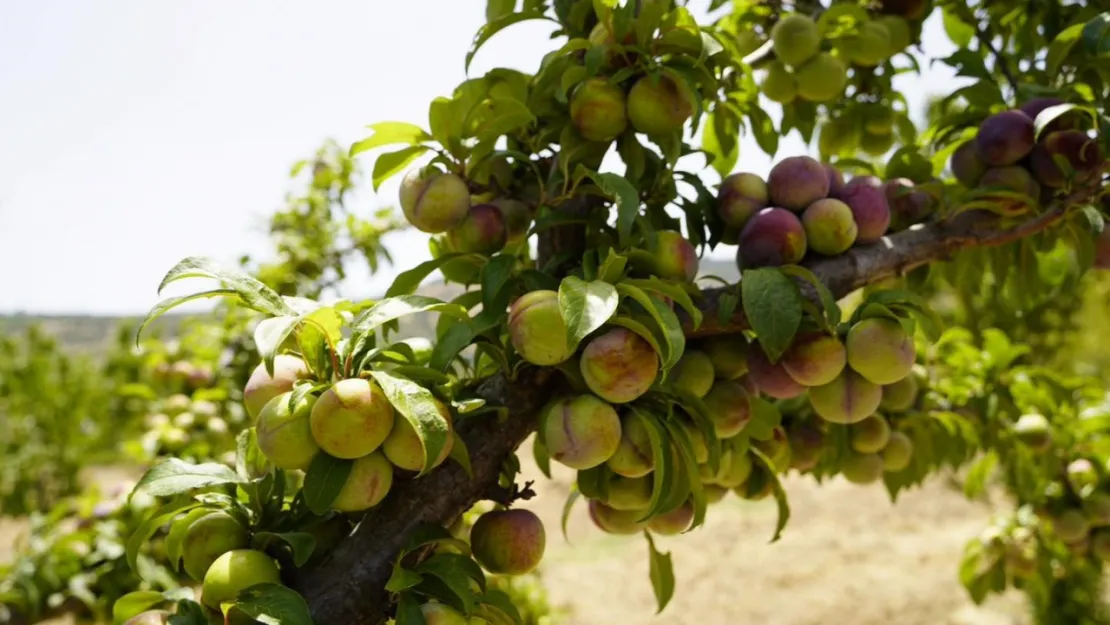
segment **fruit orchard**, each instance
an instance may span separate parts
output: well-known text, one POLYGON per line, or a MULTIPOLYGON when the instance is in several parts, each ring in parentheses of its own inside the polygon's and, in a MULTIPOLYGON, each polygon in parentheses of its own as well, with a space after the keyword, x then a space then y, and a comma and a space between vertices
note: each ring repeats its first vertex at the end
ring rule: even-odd
POLYGON ((325 147, 312 163, 310 193, 273 221, 281 265, 233 268, 194 256, 171 268, 160 286, 206 280, 210 287, 157 302, 142 326, 190 300, 221 298, 222 336, 235 357, 210 381, 186 374, 182 383, 223 389, 214 395, 155 394, 137 448, 157 459, 115 510, 128 518, 112 618, 131 625, 228 623, 523 624, 528 611, 507 580, 533 573, 560 532, 530 512, 518 454, 529 453, 549 477, 552 462, 576 471, 563 516, 586 513, 600 531, 647 542, 650 581, 662 614, 683 577, 654 539, 697 531, 724 497, 774 501, 779 517, 771 542, 790 528, 790 495, 780 478, 789 474, 887 489, 892 499, 941 472, 957 472, 969 497, 997 486, 1006 492, 1008 511, 968 545, 957 574, 975 602, 1012 587, 1024 592, 1037 623, 1110 623, 1102 593, 1103 562, 1110 558, 1110 405, 1100 370, 1065 362, 1084 342, 1075 332, 1106 298, 1089 271, 1110 268, 1110 242, 1103 233, 1110 144, 1110 13, 1096 3, 1003 0, 711 1, 703 22, 676 0, 491 0, 464 65, 499 31, 531 19, 551 26, 552 49, 530 73, 501 68, 473 76, 429 104, 426 126, 382 120, 350 148, 325 147), (357 162, 371 163, 373 186, 400 177, 399 209, 408 225, 430 236, 430 259, 399 273, 383 297, 373 301, 324 299, 351 253, 377 268, 382 235, 401 226, 383 213, 364 225, 339 212, 357 162), (920 72, 922 61, 949 65, 967 84, 938 97, 920 120, 893 78, 920 72), (923 22, 939 15, 955 53, 932 59, 921 45, 923 22), (699 270, 710 250, 734 253, 741 278, 735 285, 699 270), (748 134, 774 162, 766 176, 746 169, 738 144, 748 134), (464 290, 448 301, 415 293, 435 272, 464 290), (398 338, 403 319, 434 317, 433 336, 398 338), (781 154, 779 138, 797 134, 811 151, 781 154))

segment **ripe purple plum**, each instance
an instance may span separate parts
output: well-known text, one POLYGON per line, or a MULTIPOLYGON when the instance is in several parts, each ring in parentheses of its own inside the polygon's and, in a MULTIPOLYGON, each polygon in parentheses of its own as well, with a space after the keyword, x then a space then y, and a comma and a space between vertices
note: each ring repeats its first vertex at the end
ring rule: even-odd
POLYGON ((566 326, 559 308, 557 292, 552 290, 537 290, 525 294, 514 301, 510 308, 509 317, 509 329, 510 339, 516 352, 527 362, 540 366, 553 366, 568 360, 573 354, 573 350, 568 343, 566 326))
POLYGON ((659 370, 659 358, 651 344, 634 332, 619 326, 591 339, 581 353, 580 369, 585 382, 593 393, 610 403, 627 403, 643 395, 653 385, 659 370))
POLYGON ((1035 178, 1040 184, 1054 188, 1062 188, 1073 175, 1075 182, 1081 185, 1089 183, 1097 178, 1105 159, 1097 142, 1080 130, 1064 130, 1049 133, 1033 150, 1030 157, 1030 167, 1035 178), (1068 165, 1071 171, 1064 171, 1055 160, 1061 157, 1068 165))
POLYGON ((975 139, 971 139, 961 144, 952 154, 949 165, 956 179, 964 186, 968 188, 973 188, 978 185, 979 181, 989 166, 979 151, 978 143, 975 139))
POLYGON ((735 381, 729 380, 717 380, 704 399, 717 436, 722 439, 730 438, 740 433, 751 419, 751 397, 741 384, 735 381))
POLYGON ((466 218, 471 205, 470 193, 466 182, 458 175, 451 173, 443 173, 431 167, 412 169, 402 180, 400 191, 400 204, 407 221, 420 231, 431 234, 439 234, 459 226, 466 218))
POLYGON ((891 222, 893 230, 903 230, 915 224, 923 222, 932 212, 934 207, 933 197, 926 192, 918 189, 915 184, 907 178, 896 178, 885 183, 884 191, 891 213, 891 222))
POLYGON ((589 394, 557 399, 546 406, 541 416, 540 426, 544 437, 544 443, 552 459, 572 468, 582 470, 595 467, 609 460, 619 449, 622 437, 621 420, 611 404, 589 394))
POLYGON ((625 93, 618 85, 612 84, 604 77, 595 77, 586 80, 576 87, 570 101, 570 112, 572 123, 581 135, 588 140, 599 142, 610 142, 627 129, 628 122, 625 93))
POLYGON ((694 108, 694 96, 690 89, 684 82, 664 73, 657 77, 645 76, 636 81, 629 92, 627 100, 627 118, 636 131, 651 136, 665 135, 681 130, 686 121, 692 116, 694 108))
POLYGON ((760 392, 776 399, 788 399, 799 396, 804 392, 806 387, 796 381, 786 370, 781 359, 774 363, 770 361, 758 343, 751 343, 748 350, 749 376, 760 392))
POLYGON ((500 209, 492 204, 477 204, 471 206, 466 216, 460 224, 448 231, 446 235, 449 246, 456 252, 469 253, 492 254, 502 249, 507 241, 507 231, 503 215, 500 209))
POLYGON ((310 423, 313 437, 320 448, 336 458, 351 459, 361 458, 378 449, 393 428, 395 417, 394 408, 378 384, 362 378, 349 378, 337 382, 324 392, 311 408, 310 423))
POLYGON ((546 539, 543 523, 535 513, 524 509, 515 508, 506 510, 495 510, 481 515, 474 524, 470 533, 470 542, 475 559, 489 572, 504 575, 521 575, 531 572, 539 565, 545 551, 546 539))
POLYGON ((863 244, 877 243, 887 232, 891 219, 890 208, 879 180, 872 177, 856 177, 846 184, 837 199, 848 205, 852 212, 858 231, 856 242, 863 244))
POLYGON ((847 359, 845 347, 838 337, 819 332, 798 335, 790 347, 783 355, 780 362, 785 370, 797 383, 807 387, 820 386, 831 382, 840 375, 847 363, 847 359))
POLYGON ((354 461, 353 465, 346 481, 332 505, 333 509, 342 512, 359 512, 370 508, 381 502, 391 489, 393 481, 393 466, 381 451, 377 451, 354 461))
POLYGON ((722 220, 726 225, 738 228, 742 228, 752 216, 768 206, 769 199, 767 183, 758 175, 751 173, 735 173, 722 180, 717 197, 717 210, 722 220))
POLYGON ((1034 145, 1034 120, 1020 110, 1008 110, 990 116, 980 124, 976 139, 979 152, 988 165, 998 167, 1013 165, 1029 154, 1034 145))
POLYGON ((808 156, 800 155, 785 158, 773 166, 768 177, 768 187, 771 204, 795 212, 800 212, 814 202, 828 196, 830 183, 827 171, 820 162, 808 156))
POLYGON ((821 163, 827 174, 829 185, 829 197, 836 197, 842 191, 845 184, 845 180, 843 174, 838 168, 831 164, 827 163, 821 163))
POLYGON ((320 449, 313 436, 310 420, 311 411, 317 401, 316 397, 309 394, 302 396, 294 407, 289 406, 293 394, 289 392, 273 398, 263 408, 258 417, 256 429, 258 447, 274 466, 286 470, 306 470, 320 449))
POLYGON ((882 395, 881 387, 869 381, 850 368, 846 368, 837 378, 827 385, 809 388, 809 398, 812 409, 822 418, 833 423, 846 424, 858 423, 874 413, 878 409, 882 395))
POLYGON ((831 256, 840 254, 846 251, 854 244, 859 232, 851 208, 841 200, 826 198, 815 202, 805 209, 801 220, 804 228, 809 249, 820 254, 831 256))
POLYGON ((275 561, 262 551, 247 549, 237 549, 225 553, 215 560, 205 574, 202 589, 202 602, 205 606, 219 611, 221 603, 233 601, 241 591, 252 586, 264 583, 280 583, 280 573, 275 561))
MULTIPOLYGON (((1041 196, 1041 187, 1028 170, 1018 165, 988 169, 980 179, 979 186, 985 189, 996 188, 1017 193, 1029 198, 1033 201, 1038 201, 1041 196)), ((1017 214, 1025 211, 1028 207, 1029 201, 1008 196, 1000 195, 991 195, 989 191, 984 195, 995 201, 999 210, 1007 214, 1017 214)))
POLYGON ((872 383, 879 385, 892 384, 908 376, 912 371, 916 356, 916 351, 912 337, 898 322, 886 317, 870 317, 857 322, 849 331, 846 338, 847 358, 850 367, 872 383))
POLYGON ((691 282, 696 278, 698 266, 697 253, 693 245, 678 232, 670 230, 663 230, 656 233, 654 256, 655 272, 657 276, 666 280, 691 282))
POLYGON ((308 369, 303 360, 294 356, 282 354, 275 357, 274 362, 274 375, 270 376, 265 367, 264 363, 258 365, 252 372, 243 390, 243 404, 249 416, 253 419, 257 418, 263 407, 275 396, 291 391, 297 381, 308 376, 308 369))
POLYGON ((764 209, 751 218, 741 232, 737 258, 739 268, 745 269, 798 263, 804 257, 807 247, 807 239, 803 224, 794 213, 782 208, 773 207, 764 209))

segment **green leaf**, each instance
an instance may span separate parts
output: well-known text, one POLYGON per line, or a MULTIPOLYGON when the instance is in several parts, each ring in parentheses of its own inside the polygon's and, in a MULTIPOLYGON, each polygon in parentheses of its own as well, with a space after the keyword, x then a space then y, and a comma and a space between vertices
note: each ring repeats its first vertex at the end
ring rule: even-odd
POLYGON ((960 19, 952 10, 945 8, 942 12, 944 29, 950 40, 959 48, 966 48, 975 36, 975 28, 960 19))
POLYGON ((411 593, 401 593, 395 615, 395 625, 428 625, 424 617, 417 600, 411 593))
POLYGON ((270 532, 257 532, 251 537, 256 549, 263 549, 276 542, 286 544, 292 552, 294 564, 298 567, 302 567, 308 561, 316 547, 316 539, 313 534, 305 532, 284 532, 280 533, 270 532))
POLYGON ((242 430, 237 437, 236 470, 237 475, 245 482, 261 477, 268 471, 269 461, 261 451, 257 443, 257 433, 254 427, 242 430))
POLYGON ((192 464, 176 458, 168 458, 147 471, 133 489, 129 499, 139 492, 144 492, 153 497, 169 497, 209 487, 227 484, 243 484, 243 479, 227 466, 219 463, 192 464))
POLYGON ((374 192, 378 191, 382 183, 397 174, 418 157, 430 150, 429 146, 417 145, 407 147, 396 151, 380 154, 376 160, 373 168, 372 179, 374 192))
POLYGON ((466 554, 470 554, 470 546, 466 541, 455 538, 447 529, 440 525, 433 523, 422 523, 409 535, 402 550, 402 556, 413 552, 426 546, 438 544, 449 545, 466 554))
POLYGON ((545 477, 551 480, 551 465, 549 452, 544 444, 540 440, 538 435, 533 441, 533 457, 536 464, 545 477))
POLYGON ((192 500, 184 499, 169 503, 155 510, 151 514, 134 532, 128 539, 125 548, 126 559, 131 570, 142 573, 138 564, 139 553, 143 546, 147 544, 158 529, 170 521, 179 514, 199 507, 202 503, 192 500))
POLYGON ((385 294, 387 298, 412 294, 429 275, 451 260, 468 255, 459 253, 448 253, 433 259, 423 262, 411 269, 398 274, 385 294))
POLYGON ((143 331, 151 322, 160 317, 177 306, 196 300, 217 297, 237 296, 239 294, 233 289, 221 288, 188 295, 173 297, 164 299, 157 303, 148 313, 144 318, 136 332, 136 345, 139 345, 139 339, 143 331))
POLYGON ((1049 46, 1045 62, 1047 75, 1055 75, 1060 70, 1060 66, 1071 51, 1082 35, 1085 24, 1079 23, 1071 26, 1060 32, 1049 46))
POLYGON ((606 195, 615 200, 617 208, 617 223, 618 233, 622 247, 626 244, 640 209, 639 192, 629 181, 618 175, 610 173, 600 173, 589 171, 588 175, 606 195))
POLYGON ((768 156, 773 157, 777 152, 779 140, 779 131, 776 129, 772 120, 763 109, 757 106, 753 106, 748 110, 752 131, 759 146, 768 156))
POLYGON ((964 495, 970 499, 976 498, 984 492, 990 477, 998 463, 999 459, 997 452, 991 450, 979 457, 971 466, 967 471, 964 486, 964 495))
POLYGON ((764 453, 754 446, 749 449, 763 466, 768 478, 771 482, 773 494, 778 510, 778 517, 774 534, 770 542, 775 543, 781 538, 782 532, 789 520, 791 512, 785 491, 782 486, 779 475, 775 469, 774 464, 764 453))
POLYGON ((423 576, 413 570, 403 567, 398 559, 394 564, 392 573, 385 587, 388 592, 397 593, 413 587, 419 584, 423 581, 423 576))
POLYGON ((1089 55, 1096 57, 1110 54, 1110 12, 1105 12, 1090 20, 1084 27, 1082 33, 1082 38, 1085 52, 1089 55))
POLYGON ((457 304, 444 302, 438 299, 421 295, 399 295, 382 300, 358 317, 352 324, 352 331, 355 335, 369 332, 384 324, 408 315, 430 312, 437 312, 461 319, 468 319, 466 309, 457 304))
POLYGON ((448 457, 460 465, 469 478, 474 479, 473 470, 470 459, 468 449, 465 442, 457 431, 452 430, 453 443, 450 451, 448 457))
POLYGON ((412 425, 418 436, 425 453, 425 465, 418 475, 424 475, 433 468, 450 435, 450 429, 446 419, 439 409, 436 398, 430 391, 410 380, 386 371, 371 371, 370 374, 382 389, 392 405, 412 425))
POLYGON ((664 375, 680 360, 685 348, 685 336, 678 318, 674 311, 659 298, 655 296, 650 296, 641 289, 626 282, 617 284, 617 290, 622 296, 630 297, 638 303, 651 317, 655 321, 660 332, 660 337, 665 341, 662 345, 665 351, 659 352, 661 361, 661 371, 664 375))
POLYGON ((182 279, 199 277, 217 280, 225 288, 234 290, 248 307, 275 316, 294 312, 280 295, 261 282, 242 271, 229 269, 212 259, 204 257, 187 257, 174 266, 165 276, 158 287, 158 293, 162 292, 167 285, 182 279))
POLYGON ((649 548, 649 574, 657 604, 657 614, 661 613, 673 597, 675 588, 675 580, 671 553, 661 553, 657 550, 650 533, 645 531, 644 534, 647 540, 649 548))
POLYGON ((435 576, 441 580, 461 598, 468 614, 475 608, 477 598, 469 586, 472 579, 484 593, 486 586, 485 576, 478 564, 470 556, 451 553, 439 553, 432 556, 418 565, 416 571, 423 576, 435 576))
POLYGON ((587 282, 574 276, 567 276, 560 284, 558 296, 560 311, 567 328, 567 341, 573 352, 585 337, 604 325, 615 314, 619 301, 617 290, 611 284, 598 280, 587 282))
POLYGON ((669 298, 681 307, 690 315, 694 330, 701 326, 703 315, 699 308, 695 305, 689 293, 681 285, 662 280, 656 277, 645 279, 627 279, 623 283, 646 291, 655 292, 669 298))
POLYGON ((472 60, 481 47, 495 34, 507 27, 523 21, 539 19, 550 20, 542 11, 534 12, 511 13, 503 16, 482 26, 477 33, 465 58, 464 71, 468 73, 472 60))
POLYGON ((501 314, 508 305, 509 292, 505 288, 512 277, 516 264, 516 258, 510 254, 499 254, 491 259, 482 269, 481 278, 483 311, 501 314))
POLYGON ((570 540, 567 531, 567 526, 571 511, 573 510, 574 505, 582 495, 578 488, 577 484, 572 484, 571 489, 564 504, 561 516, 561 528, 564 539, 570 544, 570 540))
POLYGON ((340 459, 321 451, 313 459, 305 475, 302 489, 308 509, 318 515, 324 514, 331 506, 346 483, 354 464, 354 460, 340 459))
POLYGON ((1065 103, 1057 105, 1050 106, 1039 113, 1035 119, 1035 137, 1038 141, 1042 136, 1047 126, 1060 117, 1070 111, 1079 107, 1072 103, 1065 103))
POLYGON ((112 618, 114 625, 120 625, 140 613, 157 607, 168 601, 162 592, 152 591, 135 591, 124 595, 116 600, 112 607, 112 618))
POLYGON ((314 625, 307 604, 302 596, 290 588, 277 583, 264 583, 250 586, 239 593, 235 601, 235 608, 263 625, 314 625))
POLYGON ((709 113, 702 137, 702 149, 711 156, 711 165, 723 179, 731 172, 739 158, 739 121, 730 108, 724 105, 719 104, 709 113))
POLYGON ((770 362, 776 362, 789 346, 801 323, 803 312, 800 293, 796 284, 781 271, 775 268, 762 268, 743 271, 741 282, 742 302, 745 314, 770 362))
POLYGON ((525 104, 519 100, 506 97, 495 97, 486 101, 473 112, 474 118, 465 125, 468 129, 473 125, 472 135, 482 142, 492 142, 501 136, 526 127, 536 120, 535 116, 525 104))
POLYGON ((750 408, 751 418, 744 430, 750 437, 759 440, 770 440, 773 436, 773 430, 781 424, 782 418, 781 412, 775 404, 754 394, 750 399, 750 408))
POLYGON ((812 285, 816 291, 825 313, 825 318, 828 326, 834 328, 840 323, 842 312, 835 298, 825 284, 809 269, 798 265, 787 265, 779 268, 786 274, 802 278, 812 285))
POLYGON ((403 122, 383 122, 367 126, 373 131, 372 135, 355 143, 351 146, 349 154, 353 157, 363 152, 386 145, 395 144, 402 144, 413 145, 432 140, 432 136, 418 126, 403 122))

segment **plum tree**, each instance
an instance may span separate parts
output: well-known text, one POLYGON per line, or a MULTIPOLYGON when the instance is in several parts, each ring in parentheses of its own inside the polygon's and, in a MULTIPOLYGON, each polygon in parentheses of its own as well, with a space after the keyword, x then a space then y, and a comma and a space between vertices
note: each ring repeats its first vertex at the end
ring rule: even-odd
POLYGON ((337 382, 325 391, 311 407, 310 424, 312 435, 317 444, 330 455, 346 459, 356 459, 364 457, 378 449, 393 428, 395 417, 394 408, 382 390, 376 383, 360 378, 350 378, 337 382))
POLYGON ((540 519, 533 512, 522 509, 490 511, 478 518, 471 530, 470 541, 476 559, 489 572, 498 574, 519 575, 532 571, 539 565, 545 551, 546 541, 544 527, 540 519))
POLYGON ((547 406, 543 411, 540 428, 547 449, 553 459, 574 469, 587 469, 603 464, 617 452, 622 440, 621 419, 611 405, 595 396, 586 394, 558 399, 547 406))

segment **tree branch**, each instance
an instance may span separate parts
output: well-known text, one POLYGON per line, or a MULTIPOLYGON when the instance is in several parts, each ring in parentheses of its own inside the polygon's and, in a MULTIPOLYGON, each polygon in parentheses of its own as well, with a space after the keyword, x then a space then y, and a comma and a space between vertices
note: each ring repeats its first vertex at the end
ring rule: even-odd
POLYGON ((1017 98, 1018 88, 1018 81, 1004 58, 996 48, 992 45, 990 36, 983 29, 976 27, 976 37, 980 44, 990 52, 994 59, 996 66, 1005 77, 1014 91, 1014 97, 1017 98))

